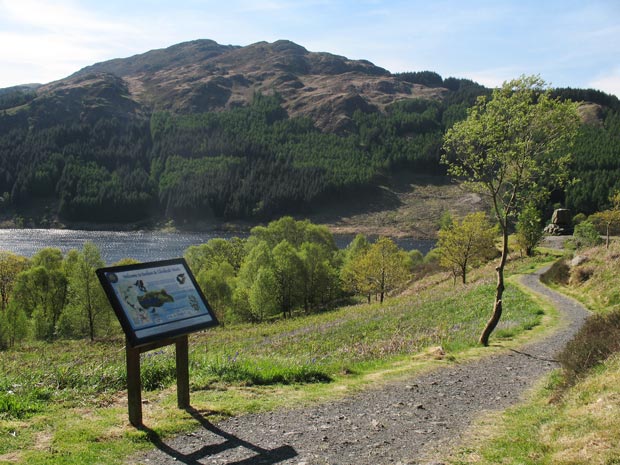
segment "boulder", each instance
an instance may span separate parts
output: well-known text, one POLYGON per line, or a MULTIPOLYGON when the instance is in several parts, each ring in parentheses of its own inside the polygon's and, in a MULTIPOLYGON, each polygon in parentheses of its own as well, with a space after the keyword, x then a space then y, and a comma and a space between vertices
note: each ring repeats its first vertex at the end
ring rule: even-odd
POLYGON ((567 235, 572 234, 573 230, 571 214, 570 210, 566 209, 556 209, 553 213, 551 223, 544 228, 544 233, 551 235, 567 235))

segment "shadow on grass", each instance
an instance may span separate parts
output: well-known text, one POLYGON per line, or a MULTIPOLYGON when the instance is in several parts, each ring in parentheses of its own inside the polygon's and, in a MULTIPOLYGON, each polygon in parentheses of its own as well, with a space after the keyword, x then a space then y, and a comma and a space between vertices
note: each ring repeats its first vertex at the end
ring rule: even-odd
MULTIPOLYGON (((197 450, 188 453, 180 452, 164 442, 156 432, 143 425, 139 429, 145 432, 154 446, 162 452, 177 462, 188 465, 201 465, 200 460, 236 448, 243 448, 254 455, 238 460, 233 458, 231 462, 224 462, 228 465, 275 464, 296 457, 297 453, 294 448, 288 445, 284 445, 271 450, 263 448, 224 431, 211 423, 196 409, 190 407, 185 410, 198 421, 203 428, 213 434, 213 441, 222 438, 223 442, 212 443, 200 446, 197 450)), ((207 441, 211 438, 203 438, 207 441)))

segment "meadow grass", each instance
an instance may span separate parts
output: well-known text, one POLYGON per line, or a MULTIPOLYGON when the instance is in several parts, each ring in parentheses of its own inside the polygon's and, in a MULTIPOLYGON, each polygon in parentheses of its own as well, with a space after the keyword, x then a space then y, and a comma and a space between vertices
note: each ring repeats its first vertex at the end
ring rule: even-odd
MULTIPOLYGON (((243 413, 290 407, 344 395, 354 390, 414 371, 491 352, 502 347, 480 349, 475 342, 490 313, 495 286, 488 268, 472 273, 472 284, 453 286, 450 280, 431 278, 432 285, 417 284, 421 290, 389 299, 382 306, 378 303, 350 306, 330 312, 255 325, 243 325, 217 328, 190 336, 190 378, 193 406, 211 421, 243 413), (440 345, 447 354, 441 361, 424 355, 426 349, 440 345)), ((0 354, 0 463, 69 464, 121 463, 127 455, 152 446, 148 433, 131 428, 127 423, 125 383, 124 339, 103 342, 69 341, 26 344, 0 354)), ((188 413, 176 408, 174 349, 170 346, 141 355, 145 423, 159 436, 164 437, 197 428, 196 422, 188 413)), ((544 313, 539 303, 524 293, 517 285, 509 284, 505 296, 505 313, 494 337, 496 343, 520 338, 541 323, 544 313)), ((513 269, 534 266, 526 260, 513 262, 513 269)))

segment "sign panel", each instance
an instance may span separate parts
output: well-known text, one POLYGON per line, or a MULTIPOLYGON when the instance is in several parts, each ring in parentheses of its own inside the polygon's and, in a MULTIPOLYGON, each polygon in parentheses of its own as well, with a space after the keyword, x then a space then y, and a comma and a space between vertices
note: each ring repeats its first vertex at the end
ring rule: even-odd
POLYGON ((165 338, 183 335, 219 324, 213 312, 199 288, 184 259, 180 258, 171 260, 102 268, 97 270, 97 275, 130 343, 134 347, 165 338))

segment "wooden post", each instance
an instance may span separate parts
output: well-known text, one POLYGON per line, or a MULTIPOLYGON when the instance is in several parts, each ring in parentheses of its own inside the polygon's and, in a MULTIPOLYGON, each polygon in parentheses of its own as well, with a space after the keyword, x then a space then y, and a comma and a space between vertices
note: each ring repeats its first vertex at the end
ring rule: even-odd
POLYGON ((190 404, 189 373, 188 335, 184 335, 176 339, 176 365, 177 387, 177 397, 178 407, 182 409, 188 408, 190 404))
POLYGON ((184 409, 190 407, 189 366, 188 335, 158 341, 137 347, 132 347, 127 339, 126 344, 127 380, 129 422, 136 427, 143 426, 142 419, 141 382, 140 373, 140 354, 152 350, 168 345, 175 344, 176 348, 177 403, 179 408, 184 409))
POLYGON ((142 426, 142 413, 141 390, 140 367, 140 350, 131 346, 127 340, 126 345, 127 381, 128 399, 128 406, 129 420, 132 425, 136 427, 142 426))

